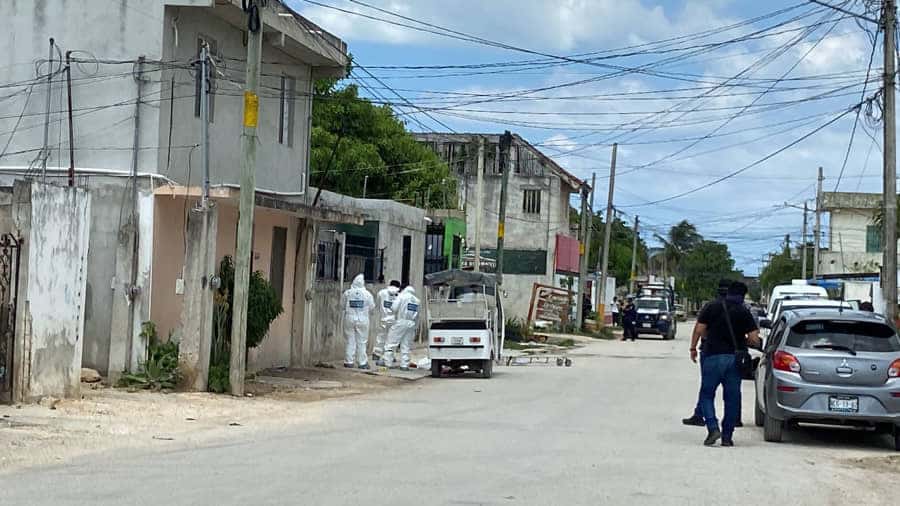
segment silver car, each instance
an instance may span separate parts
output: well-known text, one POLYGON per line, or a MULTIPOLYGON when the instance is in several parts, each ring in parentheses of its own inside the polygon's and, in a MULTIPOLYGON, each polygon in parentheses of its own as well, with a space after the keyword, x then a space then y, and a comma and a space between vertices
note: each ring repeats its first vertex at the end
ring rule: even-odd
POLYGON ((895 450, 900 451, 900 340, 895 329, 882 316, 867 312, 829 309, 787 310, 774 322, 756 373, 756 395, 755 424, 764 428, 764 440, 772 442, 781 442, 783 429, 801 423, 854 426, 880 429, 893 435, 895 450))

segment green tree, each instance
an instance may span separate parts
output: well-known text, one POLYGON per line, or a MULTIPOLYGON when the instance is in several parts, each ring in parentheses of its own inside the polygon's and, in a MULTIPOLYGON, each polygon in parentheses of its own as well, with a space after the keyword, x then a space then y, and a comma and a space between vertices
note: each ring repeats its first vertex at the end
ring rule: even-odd
POLYGON ((351 84, 339 88, 337 80, 321 80, 316 83, 316 94, 313 105, 311 143, 311 184, 346 195, 361 197, 365 185, 367 197, 384 198, 433 207, 444 207, 444 198, 449 203, 456 202, 456 183, 447 166, 434 152, 417 142, 406 130, 404 123, 399 120, 390 106, 375 104, 359 96, 357 86, 351 84))
POLYGON ((760 274, 760 284, 764 293, 770 292, 773 287, 782 284, 790 284, 793 279, 798 279, 802 278, 802 259, 793 257, 789 247, 784 247, 781 253, 772 256, 769 262, 763 269, 760 274))
POLYGON ((676 278, 676 290, 683 296, 693 301, 709 300, 715 297, 719 280, 723 278, 732 279, 739 279, 743 275, 734 269, 734 262, 727 245, 714 241, 702 239, 684 255, 679 265, 679 274, 676 278))
MULTIPOLYGON (((633 228, 619 218, 615 218, 612 223, 610 238, 609 274, 615 277, 619 286, 627 285, 630 279, 630 275, 634 234, 633 228)), ((605 223, 603 217, 598 214, 593 216, 591 242, 589 246, 588 259, 589 270, 593 270, 596 266, 598 261, 598 255, 602 254, 605 230, 605 223)), ((647 247, 639 235, 637 253, 637 270, 641 270, 645 264, 647 247)), ((580 213, 575 208, 570 208, 570 224, 576 228, 580 222, 580 213)))

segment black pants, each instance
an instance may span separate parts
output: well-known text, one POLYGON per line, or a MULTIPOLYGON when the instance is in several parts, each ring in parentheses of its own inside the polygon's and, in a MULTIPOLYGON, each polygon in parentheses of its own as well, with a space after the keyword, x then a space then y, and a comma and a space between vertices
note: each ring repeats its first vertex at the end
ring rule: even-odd
POLYGON ((625 322, 624 326, 624 330, 623 339, 627 339, 636 340, 637 336, 637 331, 636 322, 625 322))

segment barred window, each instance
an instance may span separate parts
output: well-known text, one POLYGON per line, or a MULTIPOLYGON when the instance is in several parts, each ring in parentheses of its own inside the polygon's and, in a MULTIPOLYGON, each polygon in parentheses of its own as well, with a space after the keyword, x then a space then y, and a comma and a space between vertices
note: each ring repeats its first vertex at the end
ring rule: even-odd
POLYGON ((535 189, 525 189, 523 192, 523 213, 528 214, 540 214, 541 210, 541 190, 535 189))

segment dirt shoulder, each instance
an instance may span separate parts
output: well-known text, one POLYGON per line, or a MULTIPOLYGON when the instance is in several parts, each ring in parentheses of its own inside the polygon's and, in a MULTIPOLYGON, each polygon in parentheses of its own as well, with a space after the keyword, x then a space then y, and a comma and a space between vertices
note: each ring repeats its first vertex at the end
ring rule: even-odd
POLYGON ((311 368, 307 369, 283 369, 268 371, 247 382, 246 390, 249 395, 243 398, 205 393, 161 393, 110 388, 97 383, 82 385, 82 399, 46 400, 40 405, 0 406, 0 473, 23 468, 64 462, 75 457, 126 447, 144 448, 175 444, 194 445, 228 436, 235 431, 263 430, 317 419, 321 411, 318 401, 371 393, 412 384, 408 379, 380 375, 364 374, 358 371, 341 369, 311 368))

